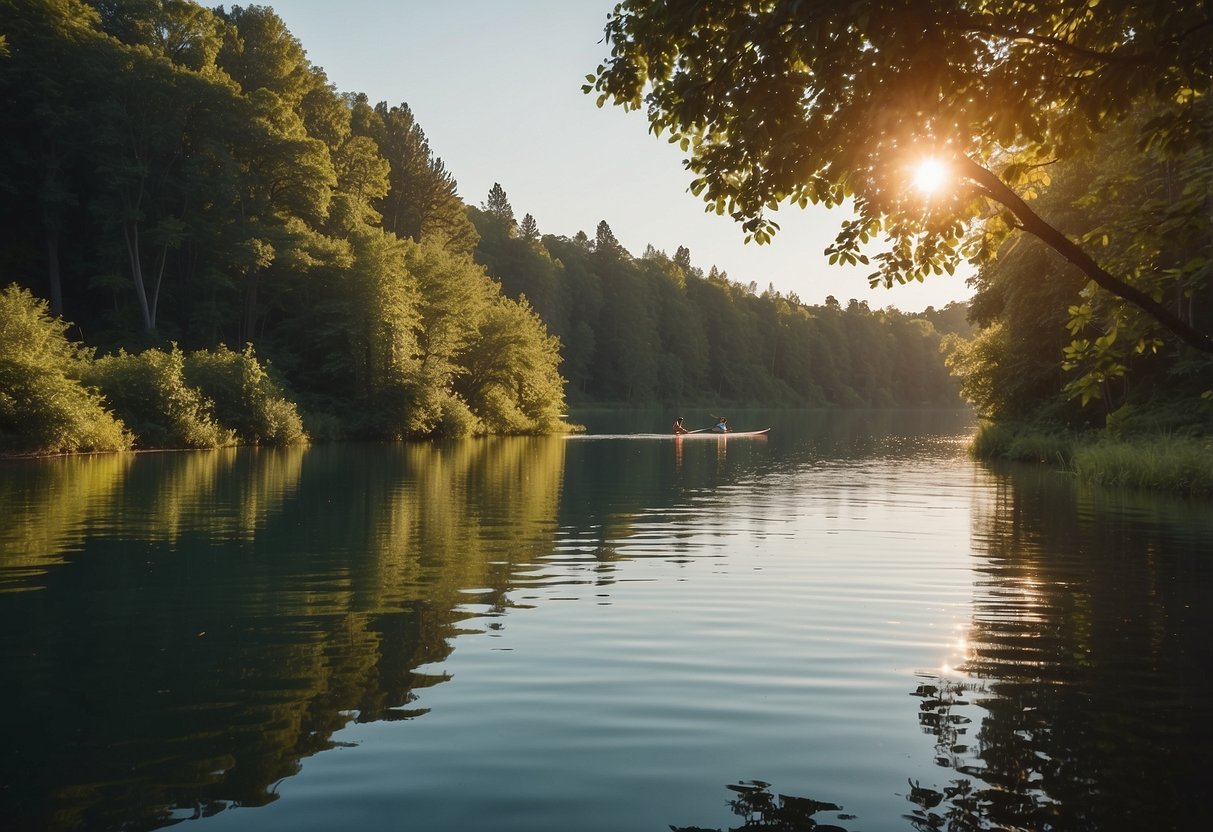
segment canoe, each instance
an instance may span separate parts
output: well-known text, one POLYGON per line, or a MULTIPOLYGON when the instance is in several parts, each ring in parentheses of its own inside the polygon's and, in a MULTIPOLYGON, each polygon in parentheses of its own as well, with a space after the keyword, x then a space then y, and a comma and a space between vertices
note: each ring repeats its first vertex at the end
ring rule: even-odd
POLYGON ((679 439, 718 438, 728 438, 764 436, 769 433, 770 428, 753 431, 736 431, 720 432, 708 431, 683 434, 672 434, 673 438, 679 439))
POLYGON ((574 434, 566 437, 572 439, 663 439, 688 440, 765 437, 769 432, 771 428, 753 431, 740 431, 718 432, 707 431, 683 434, 663 433, 607 434, 574 434))

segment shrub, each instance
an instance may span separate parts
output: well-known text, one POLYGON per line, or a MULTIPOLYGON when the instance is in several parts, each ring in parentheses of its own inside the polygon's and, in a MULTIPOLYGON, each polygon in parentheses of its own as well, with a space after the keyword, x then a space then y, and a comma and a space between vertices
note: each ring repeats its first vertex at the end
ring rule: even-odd
POLYGON ((1004 458, 1015 436, 1015 431, 1010 427, 1002 424, 985 422, 981 424, 973 439, 970 449, 973 456, 979 459, 991 459, 1004 458))
POLYGON ((441 407, 441 411, 435 431, 438 435, 448 438, 461 438, 469 436, 482 430, 480 421, 465 402, 458 395, 451 394, 444 398, 441 407))
POLYGON ((184 376, 184 355, 174 344, 168 352, 153 348, 136 355, 121 351, 116 355, 97 358, 84 372, 85 381, 98 387, 135 434, 137 444, 144 448, 210 448, 236 444, 235 432, 220 425, 214 417, 212 402, 187 383, 184 376))
POLYGON ((1014 437, 1004 455, 1008 459, 1027 462, 1054 463, 1068 466, 1074 452, 1074 440, 1069 434, 1026 431, 1014 437))
POLYGON ((490 386, 481 391, 478 403, 478 414, 483 424, 483 432, 495 434, 524 434, 537 432, 536 422, 528 417, 521 408, 515 397, 500 386, 490 386))
POLYGON ((200 350, 193 352, 184 360, 185 380, 213 402, 215 417, 224 425, 233 428, 241 441, 250 444, 287 445, 306 442, 307 438, 297 406, 287 398, 281 385, 269 375, 255 357, 252 345, 248 345, 243 352, 234 352, 221 344, 215 351, 200 350))
POLYGON ((0 292, 0 452, 46 454, 46 453, 125 450, 130 447, 131 437, 122 424, 106 407, 103 398, 80 383, 79 376, 92 355, 89 351, 67 339, 65 334, 68 324, 50 315, 46 303, 13 284, 0 292))

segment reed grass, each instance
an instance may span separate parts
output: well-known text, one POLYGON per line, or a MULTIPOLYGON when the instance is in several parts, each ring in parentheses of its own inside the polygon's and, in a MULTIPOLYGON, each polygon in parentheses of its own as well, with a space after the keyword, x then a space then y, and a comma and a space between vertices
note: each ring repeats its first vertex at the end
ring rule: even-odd
POLYGON ((1061 430, 1051 430, 1029 425, 986 424, 979 429, 970 448, 971 454, 980 459, 1000 459, 1028 462, 1057 464, 1074 473, 1080 481, 1102 485, 1148 489, 1191 494, 1213 494, 1213 437, 1160 434, 1119 438, 1103 430, 1079 434, 1061 430))
POLYGON ((1064 431, 1051 431, 1021 426, 989 423, 981 426, 973 441, 970 452, 979 459, 1004 459, 1016 461, 1058 464, 1069 467, 1077 440, 1074 434, 1064 431))
POLYGON ((1205 437, 1164 436, 1142 437, 1126 440, 1100 439, 1077 447, 1071 464, 1076 474, 1082 481, 1107 485, 1145 488, 1193 494, 1213 494, 1213 438, 1205 437))

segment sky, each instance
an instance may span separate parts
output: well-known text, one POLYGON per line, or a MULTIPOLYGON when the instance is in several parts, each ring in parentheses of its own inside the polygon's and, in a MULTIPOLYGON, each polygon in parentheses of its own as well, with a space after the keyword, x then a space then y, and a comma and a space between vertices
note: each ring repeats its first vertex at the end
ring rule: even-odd
POLYGON ((841 209, 782 207, 775 219, 782 229, 768 245, 745 244, 741 226, 728 217, 705 212, 703 203, 687 191, 690 178, 677 147, 651 135, 644 114, 609 105, 600 108, 580 87, 608 53, 601 37, 612 0, 266 0, 340 92, 365 92, 372 102, 408 103, 438 157, 455 178, 463 201, 480 206, 495 182, 503 186, 518 219, 532 213, 542 234, 572 236, 584 230, 592 239, 599 221, 605 219, 622 245, 637 257, 649 244, 672 255, 680 245, 690 249, 692 263, 707 272, 713 264, 735 281, 797 294, 806 303, 819 304, 830 294, 845 304, 852 298, 913 312, 970 297, 961 272, 889 289, 867 287, 867 268, 830 266, 824 253, 847 214, 841 209))

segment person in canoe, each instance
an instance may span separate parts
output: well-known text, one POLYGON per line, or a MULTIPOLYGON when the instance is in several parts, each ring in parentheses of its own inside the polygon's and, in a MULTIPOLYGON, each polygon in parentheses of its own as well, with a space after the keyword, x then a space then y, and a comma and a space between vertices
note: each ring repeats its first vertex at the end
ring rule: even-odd
POLYGON ((684 426, 684 419, 681 415, 675 419, 675 420, 672 426, 673 433, 676 435, 680 435, 690 433, 684 426))
POLYGON ((716 422, 712 429, 712 432, 721 433, 729 432, 730 430, 727 420, 724 416, 717 416, 712 418, 715 418, 716 422))

